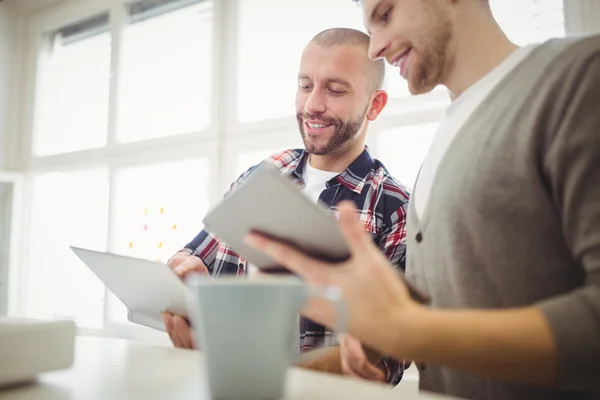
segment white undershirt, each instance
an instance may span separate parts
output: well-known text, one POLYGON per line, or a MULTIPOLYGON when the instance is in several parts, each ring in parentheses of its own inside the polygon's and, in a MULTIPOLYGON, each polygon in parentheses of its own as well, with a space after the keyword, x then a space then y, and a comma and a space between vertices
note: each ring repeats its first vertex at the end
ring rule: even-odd
POLYGON ((305 185, 303 191, 314 203, 317 203, 320 195, 327 188, 326 183, 340 173, 321 170, 315 168, 310 165, 310 157, 308 157, 303 172, 303 178, 305 185))
MULTIPOLYGON (((326 183, 331 179, 340 174, 339 173, 320 170, 315 168, 310 165, 310 157, 308 157, 304 167, 302 177, 304 181, 305 185, 302 192, 316 204, 321 194, 326 188, 326 183)), ((299 335, 293 335, 294 339, 292 345, 293 353, 295 356, 299 355, 299 335)), ((297 333, 299 331, 300 315, 298 315, 296 319, 296 324, 294 328, 297 333)))
POLYGON ((505 60, 493 70, 473 85, 455 100, 447 109, 442 120, 423 163, 419 176, 414 195, 416 212, 419 219, 423 217, 437 168, 449 146, 463 125, 476 108, 490 93, 503 78, 528 55, 535 45, 531 45, 516 50, 505 60))

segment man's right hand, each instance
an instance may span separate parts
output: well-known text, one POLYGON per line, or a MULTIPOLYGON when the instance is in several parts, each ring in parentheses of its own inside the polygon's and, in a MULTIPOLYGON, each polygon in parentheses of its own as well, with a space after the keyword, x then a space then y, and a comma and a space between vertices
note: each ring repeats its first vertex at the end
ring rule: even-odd
POLYGON ((185 252, 179 252, 169 260, 168 264, 173 270, 181 279, 185 279, 189 273, 193 272, 205 275, 209 275, 210 273, 208 269, 200 258, 189 254, 185 252))

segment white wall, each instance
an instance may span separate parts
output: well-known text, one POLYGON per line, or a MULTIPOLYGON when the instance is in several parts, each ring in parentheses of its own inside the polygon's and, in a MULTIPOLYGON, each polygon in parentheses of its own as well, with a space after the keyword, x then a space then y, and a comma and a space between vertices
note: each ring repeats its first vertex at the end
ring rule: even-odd
POLYGON ((4 2, 0 2, 0 170, 7 169, 8 151, 8 136, 10 111, 10 93, 13 74, 13 59, 16 52, 15 44, 16 42, 14 15, 8 3, 4 2))

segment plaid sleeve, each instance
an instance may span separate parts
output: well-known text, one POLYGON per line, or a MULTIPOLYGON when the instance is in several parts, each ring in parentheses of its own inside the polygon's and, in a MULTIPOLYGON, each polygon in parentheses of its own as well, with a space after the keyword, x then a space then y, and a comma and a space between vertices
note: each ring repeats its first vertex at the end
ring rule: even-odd
POLYGON ((403 376, 404 371, 406 367, 404 361, 399 361, 394 359, 390 357, 385 356, 381 358, 378 364, 378 367, 383 370, 386 376, 386 383, 396 386, 401 380, 403 376))
MULTIPOLYGON (((209 232, 203 229, 196 237, 183 248, 180 252, 184 252, 200 258, 213 276, 218 275, 222 272, 229 272, 233 273, 237 272, 240 264, 244 262, 239 255, 235 253, 225 244, 209 232)), ((234 182, 230 186, 229 190, 225 193, 224 198, 231 194, 241 186, 256 167, 257 166, 253 166, 245 172, 234 182)))
POLYGON ((392 264, 399 267, 404 271, 406 258, 406 219, 408 204, 408 202, 405 202, 391 214, 389 225, 378 238, 378 243, 380 248, 392 264))
MULTIPOLYGON (((406 252, 406 219, 408 202, 404 202, 390 217, 390 224, 379 237, 379 246, 391 263, 402 270, 405 270, 406 252)), ((384 356, 377 365, 386 373, 386 382, 395 386, 401 381, 405 368, 409 365, 402 360, 397 360, 388 356, 384 356)))

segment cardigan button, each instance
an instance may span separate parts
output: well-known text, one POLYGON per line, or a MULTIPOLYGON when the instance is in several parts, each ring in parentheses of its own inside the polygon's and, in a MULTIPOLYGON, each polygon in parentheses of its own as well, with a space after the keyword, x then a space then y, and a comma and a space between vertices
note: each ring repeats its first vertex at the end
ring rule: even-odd
POLYGON ((417 243, 421 243, 423 239, 423 237, 422 233, 418 232, 415 238, 417 242, 417 243))

